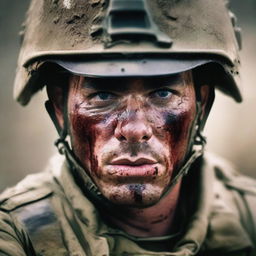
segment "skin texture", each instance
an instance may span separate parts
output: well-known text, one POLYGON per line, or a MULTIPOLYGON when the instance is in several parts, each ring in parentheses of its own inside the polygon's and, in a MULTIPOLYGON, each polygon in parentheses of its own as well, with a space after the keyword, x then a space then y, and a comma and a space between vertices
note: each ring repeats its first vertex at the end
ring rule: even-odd
MULTIPOLYGON (((159 201, 160 197, 168 187, 174 174, 178 170, 186 156, 191 129, 196 115, 196 99, 193 81, 191 72, 185 72, 180 74, 163 78, 137 79, 133 78, 111 79, 88 78, 72 76, 69 83, 68 106, 69 131, 73 150, 87 172, 92 178, 105 197, 125 210, 125 217, 110 216, 110 221, 133 235, 141 236, 164 235, 170 232, 180 193, 181 180, 169 194, 159 201)), ((48 89, 49 96, 53 103, 59 123, 63 126, 63 98, 61 88, 54 88, 48 89)), ((207 98, 208 89, 202 89, 203 100, 207 98)))

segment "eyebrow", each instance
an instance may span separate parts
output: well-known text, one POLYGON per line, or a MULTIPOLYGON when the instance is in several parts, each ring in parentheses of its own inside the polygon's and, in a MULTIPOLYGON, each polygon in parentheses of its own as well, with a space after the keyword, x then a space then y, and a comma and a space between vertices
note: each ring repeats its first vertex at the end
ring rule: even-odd
POLYGON ((167 75, 169 76, 145 77, 147 78, 139 77, 128 77, 106 78, 97 78, 85 77, 85 79, 83 83, 83 87, 85 88, 99 90, 103 91, 107 90, 114 91, 122 91, 129 90, 130 86, 132 80, 137 79, 145 80, 144 81, 144 85, 146 89, 151 89, 158 88, 166 86, 176 86, 180 84, 184 85, 183 84, 183 77, 181 73, 177 73, 179 74, 167 75))

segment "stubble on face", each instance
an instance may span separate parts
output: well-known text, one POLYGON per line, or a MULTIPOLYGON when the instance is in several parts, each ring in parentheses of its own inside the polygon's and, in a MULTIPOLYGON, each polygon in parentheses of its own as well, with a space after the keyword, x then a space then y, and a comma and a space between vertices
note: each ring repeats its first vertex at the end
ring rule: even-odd
POLYGON ((92 178, 105 197, 116 204, 138 207, 144 207, 156 203, 169 185, 174 173, 181 165, 187 152, 188 143, 190 132, 196 112, 195 95, 191 72, 187 72, 167 78, 143 79, 97 79, 74 77, 70 83, 68 106, 70 125, 70 132, 73 150, 85 169, 92 178))

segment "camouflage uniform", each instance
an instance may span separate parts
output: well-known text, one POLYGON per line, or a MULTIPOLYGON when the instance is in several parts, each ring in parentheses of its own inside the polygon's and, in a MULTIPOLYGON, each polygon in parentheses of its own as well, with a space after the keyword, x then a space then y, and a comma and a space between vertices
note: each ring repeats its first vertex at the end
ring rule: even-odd
POLYGON ((254 209, 256 201, 256 182, 236 172, 230 164, 223 160, 212 155, 206 154, 203 159, 197 160, 193 165, 189 175, 184 178, 184 189, 178 213, 182 223, 177 233, 162 237, 137 238, 104 222, 96 205, 85 196, 77 184, 69 169, 65 159, 58 156, 54 157, 48 167, 44 172, 27 177, 15 187, 7 190, 1 195, 0 246, 0 255, 15 255, 19 256, 30 255, 91 255, 95 256, 112 255, 141 255, 145 256, 154 255, 224 255, 240 256, 245 255, 256 255, 252 251, 256 241, 255 232, 255 225, 256 217, 254 209))

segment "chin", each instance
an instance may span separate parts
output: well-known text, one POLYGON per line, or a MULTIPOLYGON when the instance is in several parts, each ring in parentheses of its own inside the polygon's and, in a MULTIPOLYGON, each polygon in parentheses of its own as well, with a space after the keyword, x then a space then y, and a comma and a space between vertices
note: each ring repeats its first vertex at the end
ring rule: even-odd
POLYGON ((103 195, 110 201, 114 204, 119 205, 131 207, 141 208, 145 208, 154 205, 159 202, 159 201, 164 190, 163 188, 149 184, 134 183, 132 184, 126 184, 111 186, 106 186, 105 185, 103 189, 100 189, 103 195))

